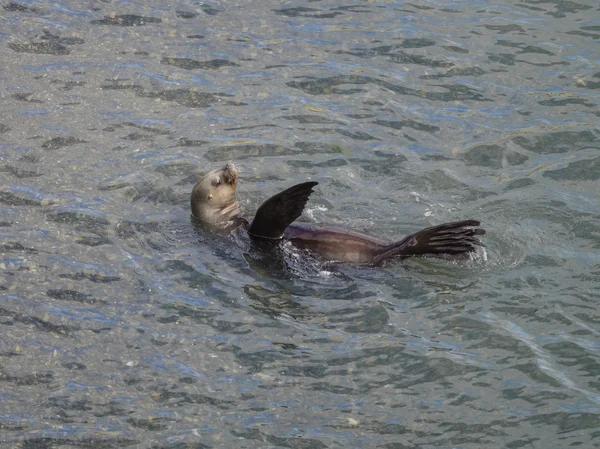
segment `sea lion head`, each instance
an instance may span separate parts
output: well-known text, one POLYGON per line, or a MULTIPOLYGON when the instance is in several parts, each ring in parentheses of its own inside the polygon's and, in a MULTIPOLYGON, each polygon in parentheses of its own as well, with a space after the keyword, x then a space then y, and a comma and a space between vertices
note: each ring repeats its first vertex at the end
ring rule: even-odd
POLYGON ((196 218, 204 222, 217 227, 224 226, 237 216, 241 214, 241 210, 236 200, 236 191, 238 176, 238 171, 233 163, 229 163, 222 168, 211 171, 203 176, 192 189, 191 198, 191 205, 192 215, 196 218))

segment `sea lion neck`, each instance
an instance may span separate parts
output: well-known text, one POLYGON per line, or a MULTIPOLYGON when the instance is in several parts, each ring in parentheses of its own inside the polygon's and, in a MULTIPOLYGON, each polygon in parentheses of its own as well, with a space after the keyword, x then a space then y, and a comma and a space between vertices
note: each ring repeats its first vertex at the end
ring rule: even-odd
POLYGON ((191 207, 192 215, 197 219, 217 228, 226 226, 231 221, 235 218, 241 216, 242 212, 236 200, 236 192, 238 177, 238 172, 234 164, 228 163, 223 168, 214 170, 204 175, 193 188, 191 196, 191 207))

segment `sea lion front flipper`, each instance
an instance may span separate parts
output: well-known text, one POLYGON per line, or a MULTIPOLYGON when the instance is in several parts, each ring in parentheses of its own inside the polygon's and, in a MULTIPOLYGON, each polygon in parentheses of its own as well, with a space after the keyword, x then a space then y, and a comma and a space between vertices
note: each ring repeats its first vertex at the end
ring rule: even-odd
POLYGON ((480 222, 476 220, 465 220, 438 225, 423 229, 383 248, 373 259, 373 264, 377 265, 387 259, 394 258, 401 258, 413 256, 426 256, 452 260, 464 260, 469 258, 469 254, 475 252, 477 248, 485 246, 476 236, 485 234, 485 229, 479 228, 480 222))
POLYGON ((301 215, 304 208, 313 189, 319 182, 305 182, 291 187, 275 195, 264 202, 259 208, 247 232, 256 237, 275 239, 281 238, 286 228, 301 215))

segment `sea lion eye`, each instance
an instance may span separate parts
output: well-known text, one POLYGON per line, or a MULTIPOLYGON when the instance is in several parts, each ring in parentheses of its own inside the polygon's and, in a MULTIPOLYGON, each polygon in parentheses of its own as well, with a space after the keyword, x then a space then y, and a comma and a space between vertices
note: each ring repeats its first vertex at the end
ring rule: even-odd
POLYGON ((218 187, 219 186, 221 185, 221 178, 217 178, 213 180, 213 185, 218 187))

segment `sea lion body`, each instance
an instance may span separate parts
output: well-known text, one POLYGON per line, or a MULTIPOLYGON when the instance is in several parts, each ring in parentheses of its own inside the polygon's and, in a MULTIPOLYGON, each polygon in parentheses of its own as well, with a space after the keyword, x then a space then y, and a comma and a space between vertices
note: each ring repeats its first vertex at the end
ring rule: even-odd
POLYGON ((372 264, 374 257, 387 245, 384 241, 368 235, 333 226, 318 227, 300 223, 289 225, 282 238, 289 241, 298 248, 312 252, 327 260, 358 264, 372 264))
POLYGON ((474 236, 486 234, 484 230, 478 227, 480 223, 475 220, 466 220, 443 224, 423 229, 396 242, 390 243, 368 235, 333 226, 318 227, 300 223, 293 223, 301 214, 316 182, 307 182, 295 185, 271 197, 260 206, 254 218, 246 220, 235 198, 238 179, 238 172, 233 164, 227 164, 225 167, 208 172, 194 187, 191 195, 191 204, 192 216, 211 230, 217 232, 229 232, 241 228, 256 242, 276 242, 282 240, 288 241, 297 248, 308 251, 328 261, 347 263, 377 265, 388 260, 417 256, 433 257, 454 260, 465 260, 485 246, 474 236))

